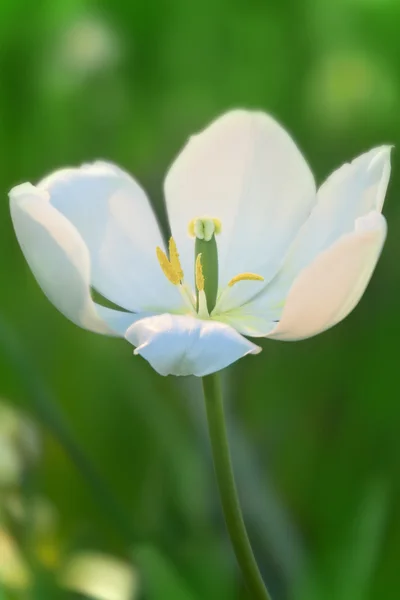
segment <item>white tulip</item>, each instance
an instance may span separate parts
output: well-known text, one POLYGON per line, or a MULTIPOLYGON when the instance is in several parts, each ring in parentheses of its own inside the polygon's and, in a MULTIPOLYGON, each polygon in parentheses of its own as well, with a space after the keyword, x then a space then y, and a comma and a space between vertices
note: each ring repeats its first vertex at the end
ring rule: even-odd
POLYGON ((136 181, 118 167, 102 162, 56 171, 35 186, 25 182, 10 191, 12 219, 21 248, 44 293, 65 316, 82 327, 99 333, 124 336, 135 346, 135 353, 145 357, 159 374, 203 376, 219 370, 247 354, 257 354, 261 349, 243 336, 262 337, 284 340, 299 340, 318 334, 344 319, 358 303, 370 279, 384 244, 387 226, 381 211, 390 174, 390 146, 380 146, 336 170, 317 191, 311 170, 293 141, 280 125, 265 113, 236 110, 223 115, 198 135, 192 137, 170 168, 165 181, 166 202, 172 234, 168 254, 156 218, 145 194, 136 181), (92 299, 91 287, 127 312, 102 307, 92 299))

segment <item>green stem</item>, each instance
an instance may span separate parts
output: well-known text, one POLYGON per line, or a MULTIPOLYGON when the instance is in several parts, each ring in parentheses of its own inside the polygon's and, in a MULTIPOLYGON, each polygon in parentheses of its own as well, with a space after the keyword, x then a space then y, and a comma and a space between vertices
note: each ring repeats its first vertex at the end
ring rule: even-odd
POLYGON ((234 478, 225 422, 222 394, 218 374, 212 374, 203 378, 203 387, 214 463, 225 520, 238 563, 240 567, 246 584, 253 600, 271 600, 271 597, 265 586, 257 565, 246 530, 241 510, 234 478))

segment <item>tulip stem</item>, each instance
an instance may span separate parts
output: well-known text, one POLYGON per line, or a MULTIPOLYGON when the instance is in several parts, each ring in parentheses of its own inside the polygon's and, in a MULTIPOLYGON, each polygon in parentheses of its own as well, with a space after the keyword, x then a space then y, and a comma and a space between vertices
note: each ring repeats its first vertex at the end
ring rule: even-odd
POLYGON ((218 374, 214 374, 203 377, 203 387, 214 465, 226 524, 233 548, 244 579, 253 600, 271 600, 271 597, 264 583, 255 559, 247 533, 243 518, 235 483, 229 447, 224 413, 222 393, 218 374))

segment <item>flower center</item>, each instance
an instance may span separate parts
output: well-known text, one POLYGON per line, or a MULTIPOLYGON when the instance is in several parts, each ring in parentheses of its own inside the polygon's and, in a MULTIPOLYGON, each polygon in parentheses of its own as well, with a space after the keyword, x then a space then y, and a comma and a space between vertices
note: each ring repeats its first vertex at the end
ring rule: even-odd
POLYGON ((195 270, 196 292, 197 303, 196 304, 197 311, 199 311, 199 292, 204 291, 206 298, 208 314, 210 314, 215 307, 218 293, 218 251, 215 237, 221 230, 221 224, 219 220, 208 218, 196 218, 189 223, 189 234, 195 235, 195 270))
MULTIPOLYGON (((195 253, 194 260, 196 295, 196 311, 202 318, 211 314, 216 305, 218 294, 218 250, 215 236, 221 232, 221 223, 219 219, 207 217, 193 219, 188 226, 188 234, 195 239, 195 253)), ((164 274, 171 283, 180 287, 185 294, 190 293, 184 283, 184 276, 176 244, 172 236, 169 241, 169 259, 161 248, 157 247, 156 252, 158 261, 164 274)), ((254 273, 246 272, 237 275, 230 280, 227 287, 222 293, 241 281, 264 281, 263 277, 254 273)))
POLYGON ((196 218, 191 221, 188 226, 188 232, 191 237, 207 241, 210 241, 213 235, 221 233, 221 222, 219 219, 206 217, 204 218, 196 218))

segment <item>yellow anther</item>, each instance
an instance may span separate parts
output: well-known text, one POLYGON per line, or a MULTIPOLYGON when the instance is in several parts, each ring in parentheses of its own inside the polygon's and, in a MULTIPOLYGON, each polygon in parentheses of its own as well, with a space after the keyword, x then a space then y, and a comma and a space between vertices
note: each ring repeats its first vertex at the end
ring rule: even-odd
POLYGON ((205 279, 204 277, 202 265, 201 260, 201 254, 200 252, 197 256, 196 260, 195 269, 195 275, 196 285, 197 289, 199 292, 204 290, 205 279))
POLYGON ((157 247, 156 250, 157 258, 161 267, 162 271, 169 281, 175 285, 179 284, 181 279, 177 271, 168 259, 166 255, 161 248, 157 247))
POLYGON ((264 281, 264 277, 261 276, 257 274, 248 272, 246 272, 237 275, 230 280, 228 284, 229 287, 231 287, 237 283, 241 281, 264 281))
POLYGON ((214 224, 215 228, 214 232, 216 236, 217 235, 220 234, 222 229, 222 224, 219 218, 213 218, 212 220, 214 224))
POLYGON ((179 277, 180 281, 183 281, 184 275, 180 261, 179 253, 178 253, 176 244, 172 236, 169 241, 169 257, 170 263, 172 267, 175 271, 179 277))
POLYGON ((189 236, 193 238, 196 237, 195 232, 195 225, 196 219, 192 219, 189 223, 188 228, 188 232, 189 236))
POLYGON ((204 218, 196 218, 190 221, 188 228, 188 232, 190 236, 196 238, 201 239, 206 241, 210 241, 213 235, 216 235, 220 233, 222 228, 221 221, 216 218, 202 217, 204 218))

